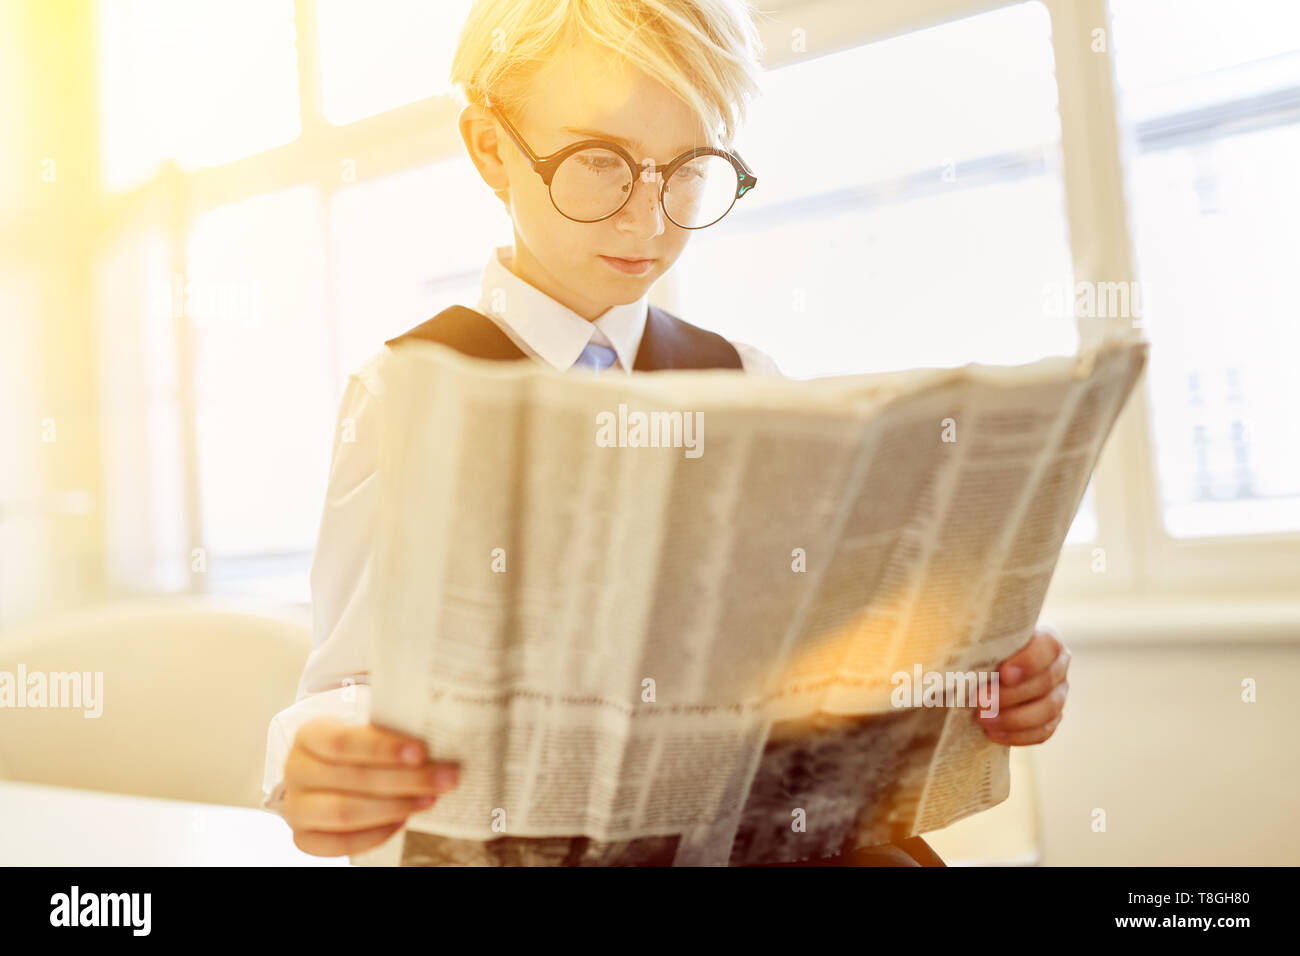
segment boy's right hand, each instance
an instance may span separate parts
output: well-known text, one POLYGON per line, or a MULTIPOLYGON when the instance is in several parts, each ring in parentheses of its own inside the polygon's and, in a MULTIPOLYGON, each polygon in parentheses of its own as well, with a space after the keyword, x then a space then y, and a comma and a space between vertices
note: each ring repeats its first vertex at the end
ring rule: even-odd
POLYGON ((282 815, 293 830, 295 846, 309 854, 319 856, 349 855, 377 846, 397 832, 411 813, 430 807, 438 796, 454 788, 458 780, 458 764, 429 762, 423 740, 368 724, 348 724, 331 717, 320 717, 300 726, 285 764, 282 815))

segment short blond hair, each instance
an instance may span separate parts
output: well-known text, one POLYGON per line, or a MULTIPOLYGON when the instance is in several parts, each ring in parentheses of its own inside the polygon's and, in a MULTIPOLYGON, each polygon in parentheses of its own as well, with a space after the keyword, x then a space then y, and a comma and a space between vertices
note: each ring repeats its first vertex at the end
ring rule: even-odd
POLYGON ((528 75, 580 40, 591 41, 665 86, 691 109, 714 138, 714 145, 731 145, 746 118, 749 103, 759 92, 761 45, 751 0, 475 0, 460 35, 449 78, 462 104, 486 105, 487 98, 508 112, 525 106, 528 75))

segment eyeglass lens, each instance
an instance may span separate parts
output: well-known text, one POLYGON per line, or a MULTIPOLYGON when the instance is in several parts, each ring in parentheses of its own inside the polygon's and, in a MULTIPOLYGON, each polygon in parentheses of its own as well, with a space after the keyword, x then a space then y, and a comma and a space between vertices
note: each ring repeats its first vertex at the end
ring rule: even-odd
MULTIPOLYGON (((551 182, 552 201, 562 214, 580 221, 595 221, 610 216, 623 206, 634 185, 634 175, 625 160, 615 152, 599 148, 590 148, 571 154, 557 168, 551 182)), ((728 212, 735 199, 738 183, 736 168, 725 158, 712 154, 702 154, 681 165, 667 180, 664 190, 664 207, 669 218, 682 228, 700 228, 716 222, 728 212)))

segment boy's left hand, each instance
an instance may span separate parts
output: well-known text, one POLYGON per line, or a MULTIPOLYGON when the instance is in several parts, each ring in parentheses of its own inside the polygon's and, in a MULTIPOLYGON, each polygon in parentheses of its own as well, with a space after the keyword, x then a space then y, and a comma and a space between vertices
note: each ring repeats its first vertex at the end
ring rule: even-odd
POLYGON ((1008 745, 1030 745, 1043 742, 1051 736, 1060 722, 1068 688, 1066 677, 1071 656, 1054 627, 1039 623, 1028 643, 998 666, 999 682, 998 712, 995 717, 981 718, 977 709, 976 717, 991 740, 1008 745))

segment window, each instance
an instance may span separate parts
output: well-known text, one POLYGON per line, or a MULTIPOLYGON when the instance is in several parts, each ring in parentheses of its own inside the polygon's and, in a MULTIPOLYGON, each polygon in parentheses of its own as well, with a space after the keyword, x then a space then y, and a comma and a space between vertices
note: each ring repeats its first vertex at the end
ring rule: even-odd
POLYGON ((982 362, 1017 363, 1073 351, 1077 338, 1069 308, 1045 309, 1044 287, 1071 287, 1071 267, 1060 165, 1060 134, 1048 13, 1042 5, 1031 2, 771 70, 751 121, 737 146, 759 176, 759 186, 721 225, 696 237, 679 265, 682 306, 693 319, 774 354, 786 375, 805 376, 982 362))
POLYGON ((199 541, 216 582, 239 560, 308 553, 313 544, 329 468, 328 438, 332 426, 333 372, 330 362, 332 340, 325 318, 326 277, 322 201, 315 186, 303 185, 210 210, 195 220, 188 240, 187 311, 193 336, 197 480, 200 497, 199 541))
MULTIPOLYGON (((460 150, 435 153, 393 173, 371 162, 386 146, 347 122, 441 91, 464 4, 389 3, 362 7, 334 2, 297 12, 291 2, 172 5, 141 0, 100 6, 105 189, 118 192, 152 182, 166 159, 181 169, 177 190, 139 191, 98 256, 97 295, 101 334, 106 557, 111 585, 125 591, 195 590, 307 601, 309 570, 329 472, 332 432, 344 380, 388 338, 455 301, 474 301, 486 249, 510 241, 510 221, 460 150), (299 62, 296 27, 316 23, 321 70, 299 62), (301 114, 299 73, 322 80, 321 114, 301 114), (276 146, 283 160, 272 166, 240 167, 276 146), (213 32, 239 47, 225 59, 213 32)), ((453 130, 454 111, 444 108, 437 121, 453 130)), ((409 125, 408 140, 420 135, 427 116, 409 125)))
POLYGON ((1149 390, 1161 516, 1167 533, 1181 537, 1300 531, 1300 391, 1293 366, 1300 344, 1295 286, 1300 249, 1300 6, 1289 0, 1247 0, 1230 6, 1203 0, 1114 0, 1112 4, 1119 92, 1130 145, 1129 191, 1139 279, 1149 293, 1148 333, 1152 344, 1149 390))
POLYGON ((339 319, 339 378, 358 368, 387 339, 412 327, 453 302, 477 302, 481 273, 488 248, 511 242, 511 224, 501 203, 484 187, 468 157, 464 156, 340 189, 331 200, 330 213, 334 290, 339 319))
POLYGON ((111 191, 121 190, 151 180, 161 161, 172 158, 187 170, 224 163, 292 141, 300 132, 294 3, 287 0, 102 0, 97 8, 100 37, 100 70, 103 184, 111 191))
MULTIPOLYGON (((761 185, 719 227, 696 236, 677 268, 686 315, 775 355, 786 375, 810 376, 982 362, 1012 365, 1075 350, 1078 340, 1067 293, 1073 286, 1061 171, 1061 146, 1049 17, 1043 5, 1031 2, 796 63, 770 72, 752 118, 737 147, 758 174, 761 185)), ((1089 494, 1071 531, 1071 543, 1091 540, 1096 528, 1089 494)))
MULTIPOLYGON (((1246 0, 1230 7, 1205 0, 1111 0, 1113 44, 1090 54, 1102 0, 881 2, 787 0, 759 22, 769 53, 765 89, 738 144, 761 183, 718 227, 697 234, 659 290, 683 316, 765 350, 796 377, 922 366, 1027 362, 1078 347, 1074 279, 1104 279, 1087 251, 1123 248, 1126 213, 1152 357, 1146 387, 1113 437, 1069 535, 1058 577, 1077 593, 1121 594, 1157 581, 1183 593, 1276 580, 1299 559, 1300 501, 1300 394, 1287 366, 1300 341, 1291 287, 1300 250, 1300 8, 1287 0, 1246 0), (1123 131, 1127 205, 1107 184, 1105 141, 1123 131), (792 27, 807 28, 807 52, 789 50, 792 27), (1098 92, 1114 71, 1120 110, 1098 92), (1088 573, 1100 550, 1106 575, 1088 573)), ((475 302, 484 256, 512 239, 510 221, 462 152, 445 77, 467 3, 246 0, 239 2, 127 0, 100 4, 104 187, 127 194, 111 206, 99 254, 97 326, 103 343, 105 532, 113 581, 125 589, 251 592, 303 601, 327 475, 337 403, 345 380, 386 340, 453 302, 475 302), (168 159, 180 174, 153 190, 168 159), (193 571, 195 548, 203 548, 205 571, 193 571)), ((19 535, 21 487, 0 486, 0 535, 19 535)), ((23 298, 12 281, 0 295, 23 298)))
POLYGON ((465 0, 387 0, 359 3, 354 0, 319 0, 316 6, 320 53, 323 115, 332 124, 344 124, 448 91, 447 76, 461 25, 471 5, 465 0))
POLYGON ((5 346, 0 352, 0 399, 6 411, 0 417, 0 479, 0 585, 0 625, 23 616, 35 596, 45 589, 44 572, 38 557, 44 554, 41 543, 42 522, 59 503, 41 497, 43 460, 31 450, 40 450, 44 420, 49 414, 39 407, 30 389, 24 387, 24 369, 33 366, 40 359, 30 338, 31 317, 39 314, 39 288, 34 277, 4 271, 0 271, 0 330, 5 346))
POLYGON ((191 546, 187 531, 186 449, 176 344, 177 320, 184 312, 184 278, 173 271, 172 248, 162 230, 155 227, 119 239, 103 252, 96 273, 96 305, 100 335, 99 383, 107 574, 120 590, 138 591, 186 589, 190 584, 191 546))

